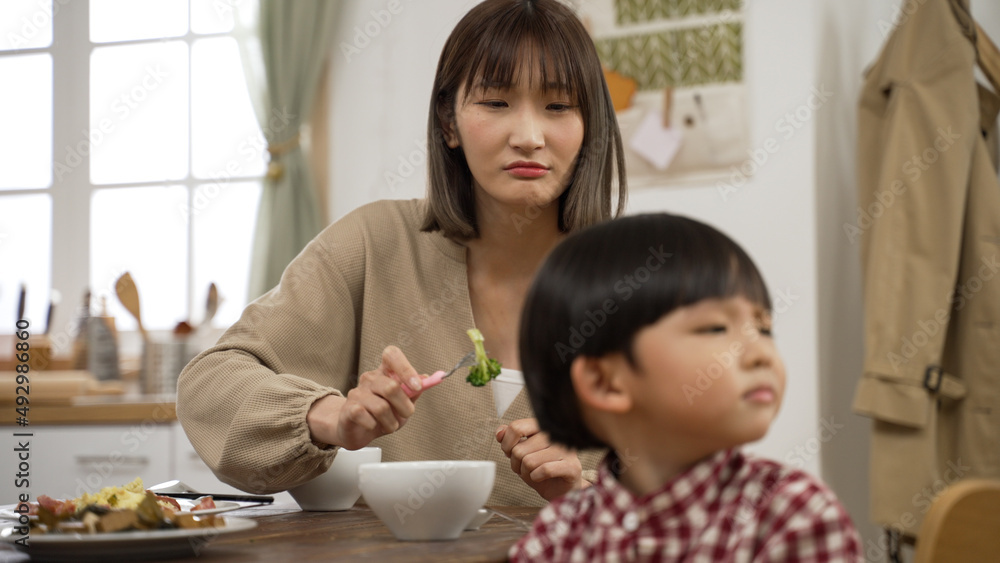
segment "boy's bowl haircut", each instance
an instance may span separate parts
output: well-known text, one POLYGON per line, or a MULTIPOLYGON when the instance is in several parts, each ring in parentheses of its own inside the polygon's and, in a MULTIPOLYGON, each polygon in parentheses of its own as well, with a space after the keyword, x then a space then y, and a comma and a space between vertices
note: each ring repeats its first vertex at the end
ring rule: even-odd
POLYGON ((528 292, 521 318, 519 349, 528 395, 542 430, 548 432, 554 441, 576 448, 608 447, 585 426, 570 378, 571 363, 579 356, 596 358, 619 352, 633 364, 632 343, 637 333, 674 310, 710 298, 725 298, 741 295, 769 310, 772 304, 763 278, 748 254, 729 237, 709 225, 681 216, 662 213, 628 216, 589 227, 567 237, 547 257, 528 292))

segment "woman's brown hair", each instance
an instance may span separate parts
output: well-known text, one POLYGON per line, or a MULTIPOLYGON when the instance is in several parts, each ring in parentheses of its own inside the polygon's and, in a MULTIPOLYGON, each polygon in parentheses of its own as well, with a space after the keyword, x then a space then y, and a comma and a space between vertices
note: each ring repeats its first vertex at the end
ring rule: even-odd
POLYGON ((601 65, 589 34, 571 10, 557 0, 486 0, 472 9, 457 25, 445 43, 437 68, 428 120, 428 204, 422 231, 441 231, 445 236, 461 240, 476 238, 478 233, 472 175, 461 147, 452 149, 447 146, 445 131, 453 125, 459 88, 466 92, 482 84, 511 87, 520 75, 531 76, 532 64, 538 64, 543 88, 551 84, 563 85, 578 101, 584 124, 584 137, 567 188, 559 198, 559 230, 568 232, 617 216, 624 210, 627 192, 621 136, 601 65), (612 202, 617 194, 617 204, 612 212, 612 202))

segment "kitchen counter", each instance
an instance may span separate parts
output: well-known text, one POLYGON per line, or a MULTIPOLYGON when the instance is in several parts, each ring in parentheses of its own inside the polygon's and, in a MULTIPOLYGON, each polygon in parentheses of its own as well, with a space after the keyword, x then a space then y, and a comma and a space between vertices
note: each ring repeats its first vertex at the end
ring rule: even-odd
MULTIPOLYGON (((40 425, 83 425, 106 424, 151 423, 171 423, 176 421, 175 395, 126 395, 113 396, 84 396, 76 398, 69 405, 29 405, 28 418, 29 426, 40 425)), ((6 404, 0 411, 0 425, 16 427, 18 415, 15 404, 6 404)))

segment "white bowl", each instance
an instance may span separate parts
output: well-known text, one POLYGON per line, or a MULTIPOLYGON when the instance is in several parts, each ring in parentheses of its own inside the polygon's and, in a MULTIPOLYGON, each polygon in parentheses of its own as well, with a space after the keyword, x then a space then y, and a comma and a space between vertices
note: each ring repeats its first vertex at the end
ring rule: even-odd
POLYGON ((381 449, 377 447, 367 447, 356 450, 339 449, 328 471, 305 483, 288 491, 299 506, 305 511, 339 511, 351 509, 360 496, 358 484, 358 466, 365 463, 378 463, 381 459, 381 449))
POLYGON ((398 540, 439 540, 456 539, 477 514, 491 493, 495 476, 496 467, 493 461, 415 461, 366 464, 359 465, 359 486, 366 503, 387 526, 398 540))

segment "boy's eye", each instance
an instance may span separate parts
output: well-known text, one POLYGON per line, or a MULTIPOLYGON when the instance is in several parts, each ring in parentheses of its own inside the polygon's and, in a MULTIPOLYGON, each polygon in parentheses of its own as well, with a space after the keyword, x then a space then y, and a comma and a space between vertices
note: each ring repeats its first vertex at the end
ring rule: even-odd
POLYGON ((700 333, 711 334, 719 334, 727 332, 727 326, 723 324, 712 324, 701 327, 696 331, 700 333))
POLYGON ((770 337, 773 336, 772 331, 772 327, 768 325, 769 326, 762 326, 758 328, 759 331, 762 335, 770 337))

